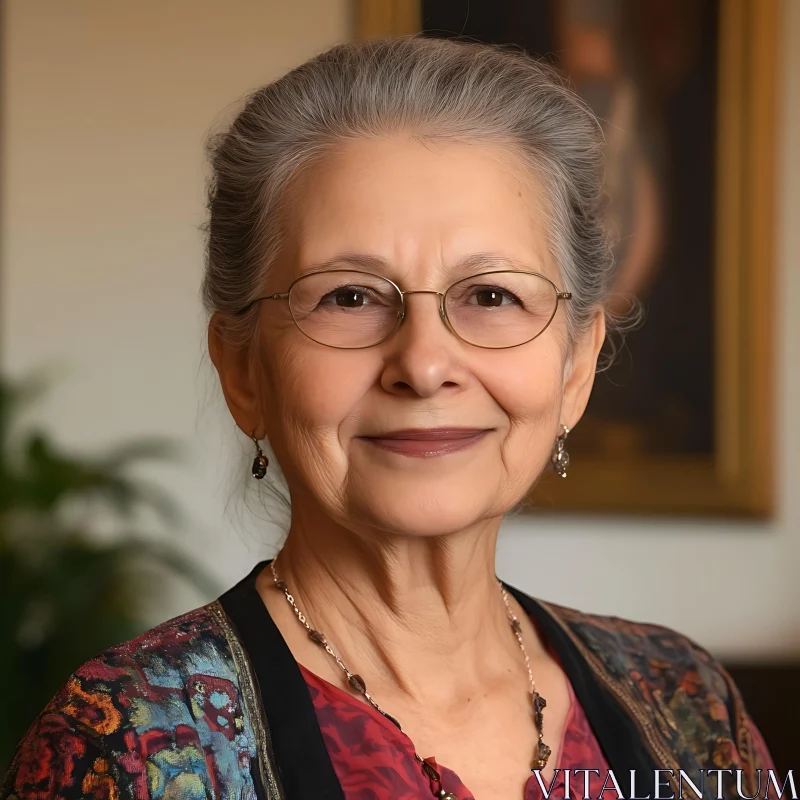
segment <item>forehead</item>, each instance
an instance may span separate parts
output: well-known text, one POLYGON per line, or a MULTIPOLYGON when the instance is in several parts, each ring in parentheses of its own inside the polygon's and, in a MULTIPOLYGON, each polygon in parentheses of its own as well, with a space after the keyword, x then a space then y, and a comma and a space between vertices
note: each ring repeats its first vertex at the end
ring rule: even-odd
POLYGON ((480 269, 482 253, 489 269, 503 260, 556 278, 547 245, 544 195, 535 176, 508 150, 483 144, 427 142, 400 135, 392 138, 354 141, 338 146, 312 167, 307 169, 293 187, 285 221, 287 234, 281 271, 289 278, 334 262, 341 253, 374 256, 381 272, 398 279, 437 280, 460 271, 480 269))

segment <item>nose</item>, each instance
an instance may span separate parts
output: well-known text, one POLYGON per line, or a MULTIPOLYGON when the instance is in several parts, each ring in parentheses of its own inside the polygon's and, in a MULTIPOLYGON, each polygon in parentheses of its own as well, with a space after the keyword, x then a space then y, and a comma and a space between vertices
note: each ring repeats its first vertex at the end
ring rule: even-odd
MULTIPOLYGON (((404 299, 411 295, 422 294, 422 295, 427 294, 433 295, 437 298, 440 321, 441 320, 449 331, 450 327, 444 309, 444 293, 432 290, 416 290, 403 293, 404 299)), ((407 311, 408 307, 407 299, 404 304, 404 310, 407 311)))
POLYGON ((405 303, 405 314, 398 330, 385 344, 387 354, 381 378, 382 387, 391 393, 430 398, 442 390, 454 392, 464 388, 468 381, 468 372, 460 358, 460 344, 447 325, 442 306, 443 296, 441 292, 423 290, 405 293, 407 299, 409 295, 434 295, 423 303, 421 298, 405 303), (434 315, 434 298, 439 313, 434 315))

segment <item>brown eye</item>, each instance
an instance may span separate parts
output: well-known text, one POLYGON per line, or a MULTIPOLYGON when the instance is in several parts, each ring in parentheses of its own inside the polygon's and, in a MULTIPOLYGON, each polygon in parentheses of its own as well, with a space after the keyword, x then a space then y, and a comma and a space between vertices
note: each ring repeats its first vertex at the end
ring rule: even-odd
POLYGON ((498 306, 502 304, 503 298, 501 293, 492 289, 487 289, 476 292, 476 300, 478 305, 487 306, 498 306))
POLYGON ((340 286, 327 293, 320 298, 319 304, 323 306, 332 306, 345 309, 354 309, 374 304, 376 300, 375 292, 365 287, 348 285, 350 286, 340 286))
POLYGON ((497 287, 482 287, 474 289, 470 302, 481 307, 499 307, 503 305, 515 304, 519 304, 519 300, 515 295, 508 291, 497 287))
POLYGON ((365 303, 367 297, 361 292, 348 289, 339 291, 335 294, 335 302, 337 306, 349 308, 353 308, 363 306, 365 303))

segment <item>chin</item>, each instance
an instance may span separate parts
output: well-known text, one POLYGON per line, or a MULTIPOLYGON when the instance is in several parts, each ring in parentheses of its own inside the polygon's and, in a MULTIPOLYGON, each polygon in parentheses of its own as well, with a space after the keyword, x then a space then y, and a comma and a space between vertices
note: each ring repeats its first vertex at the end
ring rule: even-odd
MULTIPOLYGON (((437 477, 429 476, 423 480, 398 477, 388 483, 373 480, 364 482, 358 497, 352 499, 351 507, 354 514, 368 525, 394 534, 421 537, 441 536, 460 532, 483 520, 500 516, 508 509, 498 504, 498 494, 485 479, 477 485, 455 475, 437 477)), ((510 500, 508 507, 514 506, 510 500)))

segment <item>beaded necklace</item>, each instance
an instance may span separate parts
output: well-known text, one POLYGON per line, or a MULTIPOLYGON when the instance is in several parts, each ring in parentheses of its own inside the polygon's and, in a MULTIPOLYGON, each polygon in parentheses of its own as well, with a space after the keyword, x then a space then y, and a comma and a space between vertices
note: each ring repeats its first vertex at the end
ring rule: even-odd
MULTIPOLYGON (((275 558, 270 564, 274 585, 283 592, 297 619, 305 628, 310 639, 332 657, 345 675, 348 686, 366 700, 373 708, 390 721, 402 732, 402 727, 396 718, 382 709, 367 690, 364 679, 358 674, 351 671, 333 649, 324 634, 312 627, 298 606, 286 583, 278 576, 275 558)), ((506 590, 498 580, 501 594, 512 631, 522 652, 529 680, 534 719, 538 734, 537 748, 531 769, 544 768, 551 753, 551 749, 543 740, 543 712, 547 702, 537 691, 530 664, 529 657, 524 646, 520 622, 511 609, 506 590)), ((433 796, 442 800, 459 800, 456 796, 442 788, 440 774, 432 764, 418 755, 415 748, 414 756, 419 763, 425 776, 429 779, 433 796)))

